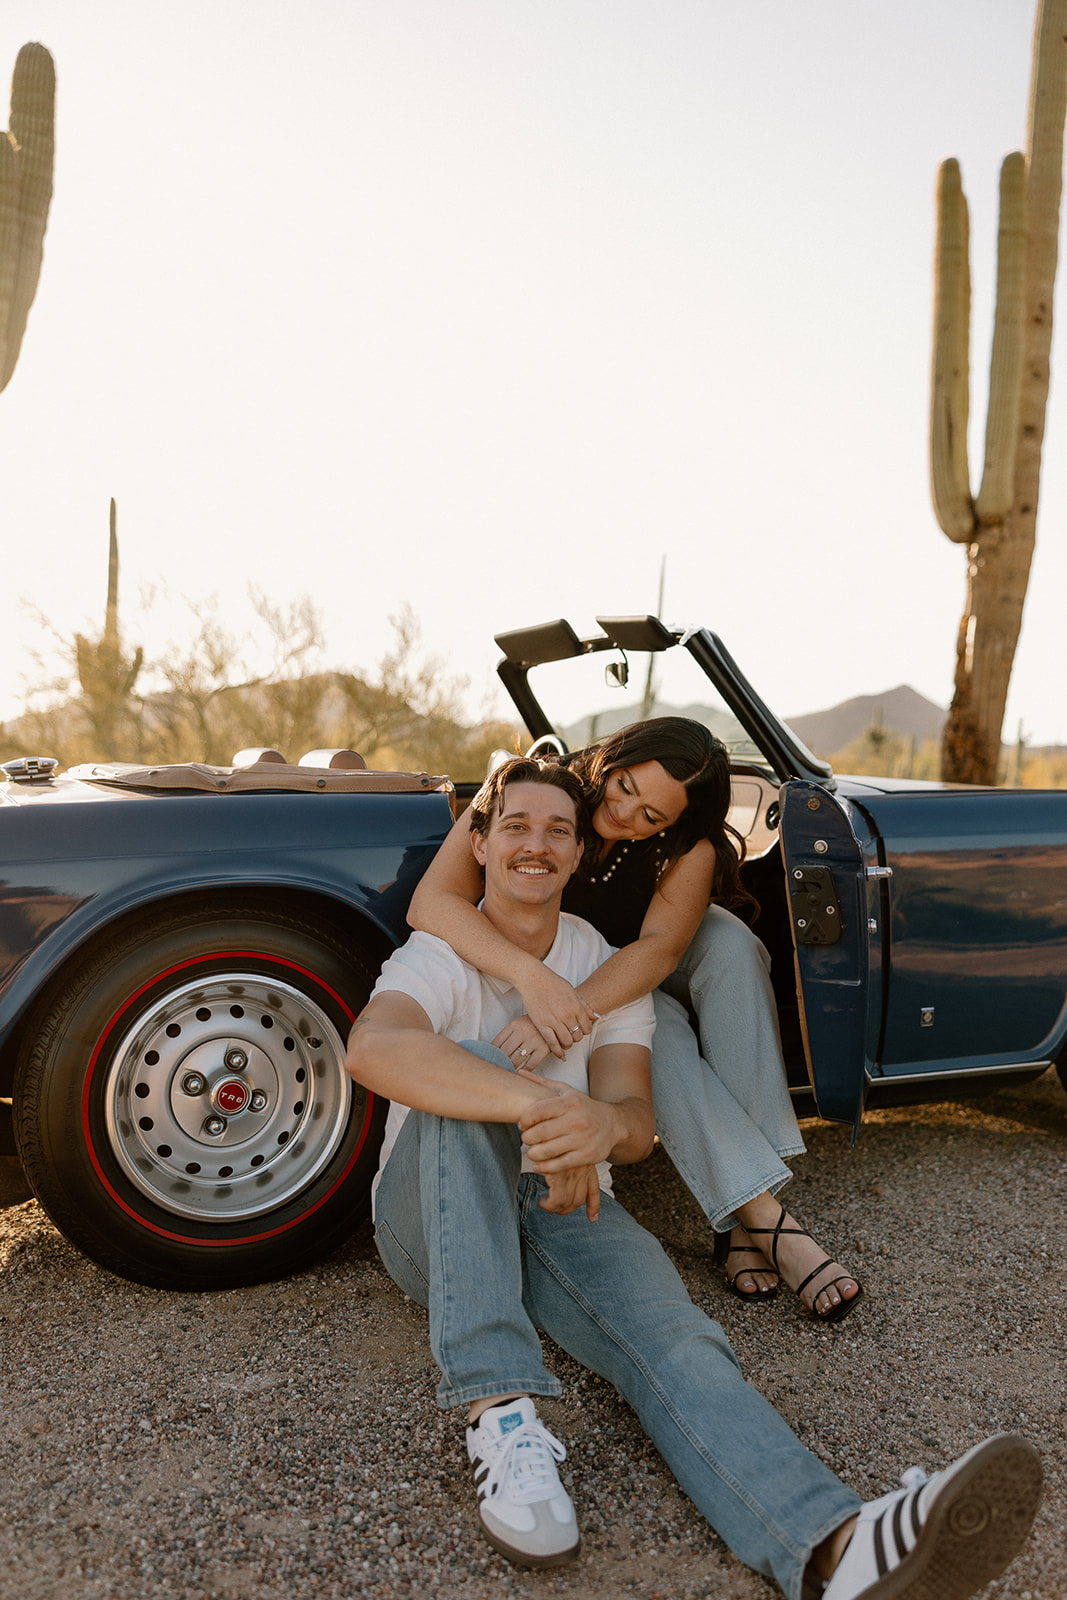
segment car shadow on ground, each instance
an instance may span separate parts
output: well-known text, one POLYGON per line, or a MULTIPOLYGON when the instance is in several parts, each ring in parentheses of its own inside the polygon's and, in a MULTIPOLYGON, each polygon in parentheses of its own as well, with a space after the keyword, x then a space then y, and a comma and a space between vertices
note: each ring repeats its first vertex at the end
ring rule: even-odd
POLYGON ((16 1150, 12 1124, 12 1109, 10 1100, 0 1100, 0 1208, 19 1204, 33 1197, 16 1150))

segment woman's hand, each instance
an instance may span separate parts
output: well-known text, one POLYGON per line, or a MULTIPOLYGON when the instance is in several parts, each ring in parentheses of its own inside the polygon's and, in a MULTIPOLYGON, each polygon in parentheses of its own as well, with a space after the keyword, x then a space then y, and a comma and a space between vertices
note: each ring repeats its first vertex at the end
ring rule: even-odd
MULTIPOLYGON (((523 979, 520 990, 527 1017, 549 1050, 561 1060, 574 1043, 590 1033, 598 1016, 567 981, 538 962, 535 969, 523 979)), ((529 1060, 525 1065, 535 1064, 529 1060)))

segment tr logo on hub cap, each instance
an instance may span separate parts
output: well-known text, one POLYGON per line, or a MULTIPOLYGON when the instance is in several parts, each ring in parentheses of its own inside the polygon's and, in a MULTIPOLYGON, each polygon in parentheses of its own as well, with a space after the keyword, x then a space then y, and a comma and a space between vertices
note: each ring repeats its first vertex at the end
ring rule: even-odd
POLYGON ((238 1079, 229 1079, 220 1084, 212 1097, 219 1110, 231 1116, 245 1109, 250 1099, 250 1092, 246 1084, 238 1079))

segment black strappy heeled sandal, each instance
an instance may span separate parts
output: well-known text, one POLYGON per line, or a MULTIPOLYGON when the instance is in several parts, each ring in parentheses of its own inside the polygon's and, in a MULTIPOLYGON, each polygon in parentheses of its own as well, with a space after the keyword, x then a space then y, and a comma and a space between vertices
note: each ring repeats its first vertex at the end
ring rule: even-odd
POLYGON ((713 1254, 714 1263, 723 1266, 726 1286, 731 1292, 744 1301, 769 1301, 777 1295, 782 1273, 776 1267, 768 1268, 764 1252, 756 1246, 732 1246, 727 1243, 732 1235, 732 1229, 726 1233, 716 1233, 713 1254), (746 1273, 756 1271, 764 1272, 773 1271, 778 1280, 772 1287, 764 1289, 743 1290, 737 1286, 737 1279, 746 1273), (729 1257, 735 1254, 759 1254, 764 1263, 762 1267, 741 1267, 731 1276, 728 1264, 729 1257))
MULTIPOLYGON (((848 1282, 857 1284, 857 1293, 847 1299, 843 1297, 826 1312, 818 1312, 813 1305, 808 1309, 817 1320, 827 1323, 841 1321, 860 1303, 864 1293, 860 1280, 853 1275, 848 1273, 839 1275, 820 1287, 819 1293, 834 1285, 848 1282)), ((776 1272, 782 1277, 777 1257, 779 1238, 783 1233, 811 1238, 807 1230, 799 1227, 787 1228, 783 1226, 788 1213, 780 1206, 780 1215, 775 1228, 745 1228, 746 1232, 752 1237, 764 1234, 772 1235, 769 1257, 776 1272)), ((834 1264, 833 1258, 826 1256, 822 1262, 802 1280, 794 1292, 802 1299, 802 1292, 828 1267, 834 1264)))

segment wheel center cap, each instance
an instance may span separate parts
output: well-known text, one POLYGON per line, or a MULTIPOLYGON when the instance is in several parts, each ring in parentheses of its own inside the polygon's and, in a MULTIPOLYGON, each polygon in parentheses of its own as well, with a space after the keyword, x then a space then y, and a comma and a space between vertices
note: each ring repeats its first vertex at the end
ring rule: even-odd
POLYGON ((220 1112, 232 1115, 244 1110, 249 1103, 250 1092, 246 1084, 239 1079, 231 1078, 218 1085, 211 1098, 220 1112))

